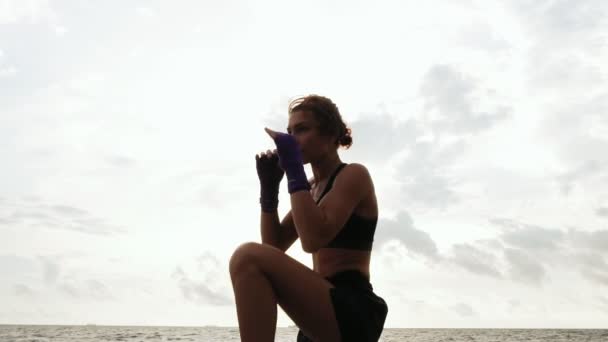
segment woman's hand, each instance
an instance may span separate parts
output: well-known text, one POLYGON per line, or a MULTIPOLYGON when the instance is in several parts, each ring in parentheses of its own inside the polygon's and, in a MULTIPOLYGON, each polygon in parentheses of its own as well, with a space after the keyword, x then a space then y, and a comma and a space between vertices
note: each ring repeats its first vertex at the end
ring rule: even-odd
POLYGON ((310 190, 310 186, 307 179, 303 166, 303 162, 300 148, 294 137, 288 134, 274 131, 265 127, 266 132, 274 141, 277 147, 277 151, 280 167, 286 172, 288 181, 288 190, 290 194, 296 191, 303 190, 310 190))
POLYGON ((303 164, 300 148, 297 142, 293 136, 289 134, 274 131, 268 128, 264 128, 267 133, 274 141, 277 148, 279 159, 280 166, 287 172, 289 177, 289 169, 291 165, 297 166, 303 164))
POLYGON ((278 206, 278 196, 280 183, 283 177, 285 172, 279 165, 278 156, 275 149, 274 153, 268 149, 266 153, 263 152, 256 156, 256 168, 260 184, 260 202, 262 211, 267 212, 273 212, 277 210, 278 206))
POLYGON ((279 159, 276 148, 274 151, 268 150, 266 152, 262 152, 256 156, 256 168, 260 182, 260 185, 263 187, 278 188, 281 181, 284 176, 285 172, 279 165, 279 159))

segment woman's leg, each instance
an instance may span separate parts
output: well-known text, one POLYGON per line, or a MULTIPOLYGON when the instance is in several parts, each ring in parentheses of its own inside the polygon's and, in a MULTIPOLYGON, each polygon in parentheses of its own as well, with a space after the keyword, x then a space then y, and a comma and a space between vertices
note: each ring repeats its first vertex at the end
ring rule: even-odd
POLYGON ((235 296, 241 341, 245 342, 260 341, 268 342, 273 341, 275 336, 278 304, 302 331, 316 341, 325 342, 340 342, 340 334, 329 292, 333 285, 317 273, 278 249, 268 245, 252 242, 248 242, 238 247, 233 254, 230 261, 230 273, 235 296))

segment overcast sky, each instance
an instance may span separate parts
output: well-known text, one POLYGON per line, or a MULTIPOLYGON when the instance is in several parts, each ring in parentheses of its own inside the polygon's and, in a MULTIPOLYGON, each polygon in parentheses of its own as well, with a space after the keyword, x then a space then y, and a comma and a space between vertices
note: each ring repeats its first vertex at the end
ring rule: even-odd
MULTIPOLYGON (((534 327, 605 328, 608 317, 608 152, 608 4, 605 0, 569 1, 284 1, 72 1, 0 0, 0 324, 238 325, 228 269, 229 256, 241 242, 260 241, 258 191, 254 154, 274 146, 262 127, 285 131, 289 99, 302 95, 317 93, 334 99, 353 134, 353 148, 339 151, 343 161, 363 163, 370 170, 376 187, 380 211, 371 264, 373 289, 390 305, 385 327, 534 327)), ((312 268, 312 260, 297 241, 287 253, 312 268)), ((290 210, 286 182, 281 185, 279 216, 290 210)), ((278 326, 293 324, 279 308, 278 326)))

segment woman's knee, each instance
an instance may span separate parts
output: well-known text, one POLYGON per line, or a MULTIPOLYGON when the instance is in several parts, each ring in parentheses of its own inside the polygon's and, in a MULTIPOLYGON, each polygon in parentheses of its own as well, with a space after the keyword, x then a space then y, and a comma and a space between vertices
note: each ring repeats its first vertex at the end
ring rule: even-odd
POLYGON ((229 268, 230 274, 233 274, 250 271, 257 268, 257 256, 259 255, 259 251, 262 246, 256 242, 247 242, 238 246, 233 253, 230 259, 229 264, 229 268))

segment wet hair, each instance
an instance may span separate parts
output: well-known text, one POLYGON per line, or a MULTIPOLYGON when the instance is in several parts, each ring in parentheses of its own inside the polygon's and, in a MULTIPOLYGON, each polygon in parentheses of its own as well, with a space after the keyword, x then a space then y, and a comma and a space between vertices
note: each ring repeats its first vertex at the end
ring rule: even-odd
POLYGON ((319 131, 322 136, 327 136, 336 137, 335 145, 344 147, 347 150, 352 144, 351 129, 347 127, 342 118, 337 106, 329 98, 314 94, 306 96, 300 97, 290 102, 288 110, 289 115, 296 111, 307 111, 312 113, 319 125, 319 131))

